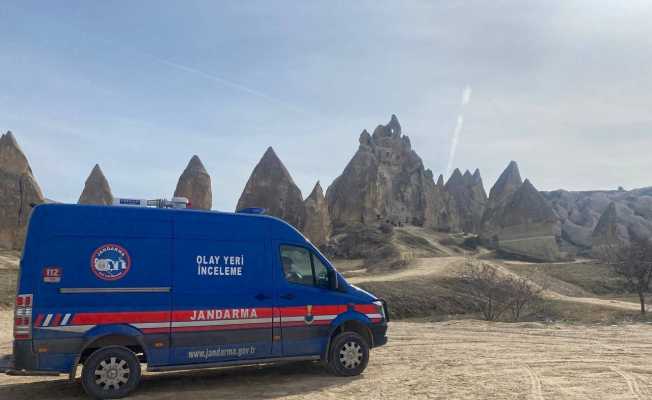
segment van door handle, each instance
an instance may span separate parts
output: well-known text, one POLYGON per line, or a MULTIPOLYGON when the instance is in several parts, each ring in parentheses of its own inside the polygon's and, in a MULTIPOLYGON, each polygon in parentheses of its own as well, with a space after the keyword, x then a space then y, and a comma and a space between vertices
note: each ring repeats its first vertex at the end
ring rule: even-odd
POLYGON ((293 300, 295 297, 296 296, 292 293, 287 293, 280 296, 282 299, 289 300, 293 300))
POLYGON ((267 299, 271 299, 271 296, 268 296, 262 293, 260 293, 255 296, 255 297, 257 300, 262 301, 267 299))

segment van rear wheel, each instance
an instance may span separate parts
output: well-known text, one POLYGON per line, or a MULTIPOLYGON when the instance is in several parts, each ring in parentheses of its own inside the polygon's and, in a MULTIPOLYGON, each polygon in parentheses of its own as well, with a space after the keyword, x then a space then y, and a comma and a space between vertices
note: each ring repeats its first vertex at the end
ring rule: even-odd
POLYGON ((141 373, 140 364, 135 354, 130 350, 121 346, 110 346, 98 350, 94 352, 88 357, 84 363, 82 371, 82 385, 87 394, 95 398, 102 399, 115 399, 125 397, 136 388, 140 380, 141 373))
POLYGON ((331 344, 328 364, 328 368, 330 372, 338 376, 355 376, 361 374, 365 369, 368 363, 369 357, 369 344, 362 336, 355 332, 348 331, 338 334, 333 340, 331 344))

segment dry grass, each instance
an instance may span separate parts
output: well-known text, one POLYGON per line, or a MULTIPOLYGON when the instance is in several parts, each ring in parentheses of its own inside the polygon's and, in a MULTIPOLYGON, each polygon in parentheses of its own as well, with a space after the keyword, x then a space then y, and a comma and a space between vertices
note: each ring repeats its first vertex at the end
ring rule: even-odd
MULTIPOLYGON (((462 280, 457 278, 434 277, 430 278, 409 279, 398 281, 363 282, 357 285, 386 300, 389 304, 390 316, 394 319, 425 319, 437 321, 453 319, 482 318, 480 311, 477 307, 475 302, 470 296, 470 290, 462 280)), ((575 302, 562 299, 541 299, 525 309, 520 321, 529 321, 587 323, 601 323, 606 324, 636 321, 646 321, 652 317, 641 317, 637 309, 627 310, 611 307, 607 304, 595 304, 575 302)), ((508 321, 510 316, 505 313, 500 320, 508 321)))
MULTIPOLYGON (((516 274, 532 276, 535 280, 537 275, 550 277, 551 282, 554 286, 553 280, 571 285, 580 290, 577 296, 585 296, 589 294, 600 296, 619 294, 623 293, 622 287, 623 283, 622 279, 613 275, 607 266, 596 261, 585 261, 587 262, 575 263, 533 264, 529 263, 517 264, 505 264, 504 266, 516 274)), ((567 295, 573 296, 574 294, 568 293, 567 295)))

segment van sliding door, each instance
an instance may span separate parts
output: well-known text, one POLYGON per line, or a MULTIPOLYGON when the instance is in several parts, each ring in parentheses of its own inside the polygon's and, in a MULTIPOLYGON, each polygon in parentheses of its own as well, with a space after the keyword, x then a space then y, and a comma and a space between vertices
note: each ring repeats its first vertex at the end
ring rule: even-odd
POLYGON ((266 265, 265 258, 266 241, 260 240, 219 240, 204 238, 177 238, 174 245, 172 330, 171 337, 172 347, 171 364, 202 363, 215 363, 269 357, 271 353, 273 317, 273 293, 271 269, 266 265))

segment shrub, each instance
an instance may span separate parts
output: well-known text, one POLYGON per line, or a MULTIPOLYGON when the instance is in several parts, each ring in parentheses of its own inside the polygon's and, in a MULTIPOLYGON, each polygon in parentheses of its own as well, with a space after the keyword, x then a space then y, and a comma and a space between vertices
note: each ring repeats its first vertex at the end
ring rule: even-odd
POLYGON ((542 289, 538 288, 527 279, 500 273, 497 268, 483 263, 479 269, 469 264, 462 276, 462 280, 466 285, 468 290, 476 305, 481 311, 485 320, 492 321, 499 319, 505 312, 510 311, 512 321, 518 321, 521 317, 523 310, 538 299, 542 289))

